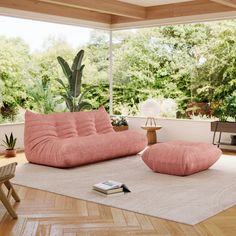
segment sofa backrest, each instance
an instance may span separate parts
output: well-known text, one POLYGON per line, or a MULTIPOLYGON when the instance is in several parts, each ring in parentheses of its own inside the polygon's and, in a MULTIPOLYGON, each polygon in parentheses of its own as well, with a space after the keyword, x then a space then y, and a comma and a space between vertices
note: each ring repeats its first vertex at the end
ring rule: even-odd
POLYGON ((98 134, 102 134, 112 132, 114 132, 114 130, 111 124, 110 116, 109 116, 104 107, 101 107, 97 110, 93 111, 93 112, 95 119, 95 125, 96 131, 98 134))
POLYGON ((111 124, 109 116, 103 107, 97 109, 99 110, 88 112, 71 112, 48 114, 37 114, 30 111, 26 111, 25 116, 25 134, 28 136, 42 137, 61 138, 67 138, 79 136, 84 136, 114 132, 111 124))

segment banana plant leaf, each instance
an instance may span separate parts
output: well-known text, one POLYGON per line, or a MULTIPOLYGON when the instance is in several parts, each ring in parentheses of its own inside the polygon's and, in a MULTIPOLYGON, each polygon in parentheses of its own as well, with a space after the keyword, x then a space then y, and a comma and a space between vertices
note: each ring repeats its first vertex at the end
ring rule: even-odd
POLYGON ((85 109, 90 109, 92 107, 91 104, 85 101, 84 101, 80 103, 79 103, 77 107, 77 111, 81 111, 85 109))
POLYGON ((78 104, 81 103, 85 96, 91 89, 93 87, 88 87, 90 88, 87 88, 84 92, 79 95, 78 104))
POLYGON ((56 81, 58 81, 62 86, 65 90, 67 95, 67 96, 71 96, 70 92, 64 83, 61 79, 56 79, 56 81))
POLYGON ((73 78, 75 79, 74 82, 72 89, 73 93, 72 91, 73 96, 78 97, 80 95, 81 91, 82 80, 83 70, 85 66, 86 65, 82 65, 80 69, 80 70, 73 71, 73 78))
POLYGON ((59 63, 60 64, 64 74, 66 77, 68 81, 70 88, 73 86, 73 77, 72 79, 73 75, 72 70, 70 68, 68 64, 63 58, 59 56, 58 58, 57 56, 57 59, 59 63))
POLYGON ((70 112, 73 112, 74 111, 73 98, 74 97, 69 96, 69 97, 65 95, 63 95, 63 97, 66 103, 66 105, 70 112))
POLYGON ((68 64, 62 57, 58 56, 57 59, 59 63, 60 64, 64 74, 67 78, 68 80, 72 75, 72 71, 69 66, 68 64))
POLYGON ((71 69, 68 64, 63 58, 59 57, 57 58, 62 68, 64 73, 68 80, 68 87, 61 79, 57 79, 57 80, 65 90, 65 94, 63 96, 64 99, 67 107, 71 112, 76 111, 82 110, 87 108, 91 108, 91 104, 87 102, 83 101, 85 94, 90 90, 88 89, 82 93, 81 94, 82 81, 83 71, 86 65, 82 65, 82 61, 84 56, 84 50, 80 50, 75 57, 72 64, 71 69))
POLYGON ((81 67, 82 62, 84 55, 84 50, 81 50, 77 53, 76 58, 75 56, 71 69, 72 67, 72 71, 77 70, 79 70, 81 67))

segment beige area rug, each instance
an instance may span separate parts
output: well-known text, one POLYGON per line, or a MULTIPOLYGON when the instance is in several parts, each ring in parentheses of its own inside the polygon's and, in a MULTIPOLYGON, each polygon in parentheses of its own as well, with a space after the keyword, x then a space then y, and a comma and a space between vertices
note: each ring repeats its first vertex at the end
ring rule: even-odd
POLYGON ((31 187, 69 196, 99 203, 124 209, 153 216, 188 224, 193 225, 202 221, 236 204, 236 157, 232 156, 224 156, 210 169, 206 171, 186 177, 179 177, 160 174, 152 172, 143 162, 139 156, 133 156, 70 169, 60 169, 30 164, 22 164, 17 167, 16 177, 12 180, 16 184, 31 187), (122 196, 107 198, 94 193, 91 189, 93 184, 110 179, 125 183, 130 188, 131 192, 122 196))

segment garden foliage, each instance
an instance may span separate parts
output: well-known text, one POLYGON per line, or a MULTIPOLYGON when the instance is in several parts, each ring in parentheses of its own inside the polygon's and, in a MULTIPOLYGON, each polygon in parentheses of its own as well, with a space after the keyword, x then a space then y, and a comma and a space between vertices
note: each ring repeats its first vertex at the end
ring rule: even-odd
MULTIPOLYGON (((224 103, 225 99, 233 94, 236 89, 236 20, 227 21, 170 26, 129 31, 114 32, 114 68, 113 73, 114 81, 113 100, 114 114, 139 115, 139 104, 149 98, 173 98, 177 103, 179 117, 185 117, 189 102, 204 102, 211 103, 215 107, 224 103)), ((1 96, 0 103, 2 119, 9 119, 13 120, 20 107, 32 109, 36 111, 47 113, 58 111, 58 106, 62 110, 68 110, 59 95, 64 91, 57 80, 67 81, 57 60, 58 55, 64 58, 71 65, 75 54, 80 48, 75 50, 62 40, 48 40, 43 50, 31 52, 25 42, 17 38, 7 38, 0 35, 0 90, 1 96)), ((90 88, 89 93, 85 93, 85 98, 94 109, 102 105, 107 109, 109 104, 109 93, 108 70, 109 61, 108 42, 108 33, 99 31, 93 31, 89 42, 82 47, 85 52, 82 92, 90 88)))

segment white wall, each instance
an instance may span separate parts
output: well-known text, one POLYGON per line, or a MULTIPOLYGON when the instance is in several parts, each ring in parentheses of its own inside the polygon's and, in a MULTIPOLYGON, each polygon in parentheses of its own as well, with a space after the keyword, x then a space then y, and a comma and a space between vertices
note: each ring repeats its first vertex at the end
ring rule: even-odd
MULTIPOLYGON (((157 131, 157 138, 159 142, 163 142, 173 140, 199 141, 203 142, 212 143, 213 132, 210 131, 210 121, 206 121, 204 120, 200 121, 192 120, 170 119, 157 119, 157 123, 162 126, 161 130, 157 131)), ((20 149, 24 149, 24 123, 18 123, 16 124, 0 124, 0 140, 4 140, 4 135, 5 133, 9 135, 12 131, 17 140, 16 148, 20 149)), ((141 130, 141 126, 145 124, 146 119, 139 117, 129 117, 128 120, 130 129, 136 130, 140 132, 144 133, 147 131, 141 130)), ((230 134, 222 134, 222 141, 226 142, 230 142, 230 134)), ((2 147, 0 147, 0 153, 5 149, 2 147)), ((231 147, 230 145, 230 149, 236 149, 236 147, 231 147)))
MULTIPOLYGON (((16 146, 17 149, 23 149, 24 145, 24 123, 17 123, 13 124, 0 124, 0 142, 2 143, 3 138, 5 141, 5 134, 10 135, 11 132, 13 132, 14 137, 18 138, 17 139, 16 146)), ((2 153, 3 152, 5 148, 1 146, 0 147, 0 153, 2 153)))
MULTIPOLYGON (((212 143, 213 134, 210 130, 210 125, 211 121, 207 120, 198 120, 176 119, 157 119, 157 124, 162 126, 161 130, 157 131, 157 140, 160 142, 175 140, 198 141, 203 142, 212 143)), ((138 130, 139 131, 145 133, 145 131, 141 129, 141 126, 145 124, 146 118, 136 117, 129 117, 128 120, 130 129, 138 130)), ((223 133, 221 141, 226 142, 230 142, 230 133, 223 133)), ((230 149, 236 148, 230 146, 230 149)), ((218 138, 218 134, 216 137, 218 138)))

